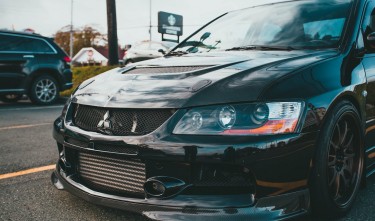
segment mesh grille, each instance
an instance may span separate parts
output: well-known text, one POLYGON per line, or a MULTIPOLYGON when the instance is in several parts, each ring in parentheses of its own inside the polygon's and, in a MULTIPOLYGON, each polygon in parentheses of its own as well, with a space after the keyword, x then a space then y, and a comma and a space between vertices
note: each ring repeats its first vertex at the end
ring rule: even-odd
POLYGON ((75 125, 84 130, 119 136, 127 136, 131 135, 136 136, 148 134, 155 130, 171 117, 173 113, 172 109, 110 109, 76 104, 75 107, 73 121, 75 125), (105 120, 111 124, 111 128, 99 128, 98 125, 103 119, 108 110, 109 117, 105 120))
POLYGON ((178 73, 195 71, 210 67, 211 66, 177 66, 173 67, 141 67, 132 69, 124 73, 129 74, 151 74, 170 73, 178 73))
POLYGON ((117 157, 87 153, 83 152, 79 152, 78 157, 78 170, 82 183, 93 190, 122 195, 137 195, 141 197, 144 195, 143 185, 146 180, 145 164, 138 159, 126 159, 119 157, 117 157))

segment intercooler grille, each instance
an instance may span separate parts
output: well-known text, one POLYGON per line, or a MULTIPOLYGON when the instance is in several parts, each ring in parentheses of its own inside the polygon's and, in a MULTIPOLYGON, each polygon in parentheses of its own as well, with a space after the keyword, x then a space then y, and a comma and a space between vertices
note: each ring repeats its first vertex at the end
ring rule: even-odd
POLYGON ((153 74, 172 73, 179 73, 195 71, 210 67, 210 66, 206 65, 208 66, 181 66, 161 67, 138 67, 128 70, 130 71, 124 72, 127 74, 153 74))
POLYGON ((110 108, 106 108, 74 104, 74 110, 73 121, 75 125, 84 130, 97 132, 117 136, 138 136, 147 134, 153 132, 171 117, 174 111, 171 109, 128 109, 110 108), (100 127, 98 126, 101 121, 104 121, 108 124, 102 124, 107 127, 100 127), (104 116, 107 114, 108 112, 108 116, 104 116))
POLYGON ((144 193, 143 185, 146 180, 145 164, 138 159, 128 159, 104 155, 93 154, 84 152, 78 152, 78 173, 83 184, 94 190, 107 193, 121 195, 132 195, 142 197, 144 193))

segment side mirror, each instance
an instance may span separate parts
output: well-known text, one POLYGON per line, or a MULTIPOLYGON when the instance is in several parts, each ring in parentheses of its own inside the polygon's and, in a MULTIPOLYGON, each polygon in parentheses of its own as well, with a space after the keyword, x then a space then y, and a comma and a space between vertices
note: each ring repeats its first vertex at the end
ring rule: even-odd
POLYGON ((367 40, 369 44, 371 47, 375 47, 375 32, 370 33, 367 37, 367 40))

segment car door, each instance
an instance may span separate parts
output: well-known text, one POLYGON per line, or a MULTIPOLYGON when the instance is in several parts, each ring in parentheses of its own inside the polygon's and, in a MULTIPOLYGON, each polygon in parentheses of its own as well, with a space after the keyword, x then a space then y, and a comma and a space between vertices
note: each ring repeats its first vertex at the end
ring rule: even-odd
POLYGON ((366 150, 367 160, 367 166, 370 171, 375 169, 375 48, 370 46, 367 41, 367 37, 370 33, 375 32, 375 1, 371 0, 373 1, 369 1, 366 7, 366 13, 364 19, 362 23, 362 33, 366 49, 366 53, 363 59, 363 65, 365 69, 368 84, 367 87, 367 95, 366 110, 367 114, 366 125, 366 139, 365 143, 367 151, 366 150))
POLYGON ((32 67, 38 64, 33 53, 27 48, 27 42, 29 42, 29 38, 13 34, 4 33, 0 33, 0 92, 17 92, 24 91, 24 83, 27 77, 33 69, 32 67))

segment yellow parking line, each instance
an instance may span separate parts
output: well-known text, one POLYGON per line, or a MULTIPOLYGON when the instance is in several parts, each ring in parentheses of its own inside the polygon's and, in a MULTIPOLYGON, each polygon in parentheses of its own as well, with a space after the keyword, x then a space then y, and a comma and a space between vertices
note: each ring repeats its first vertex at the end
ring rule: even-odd
POLYGON ((21 171, 10 173, 4 174, 0 174, 0 180, 10 178, 28 174, 40 172, 48 170, 52 170, 54 169, 56 165, 53 164, 53 165, 44 166, 35 168, 33 168, 21 171))
POLYGON ((0 132, 2 130, 17 129, 24 128, 34 127, 48 125, 52 125, 52 123, 42 123, 38 124, 33 124, 23 125, 19 125, 4 127, 0 128, 0 132))

